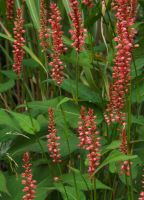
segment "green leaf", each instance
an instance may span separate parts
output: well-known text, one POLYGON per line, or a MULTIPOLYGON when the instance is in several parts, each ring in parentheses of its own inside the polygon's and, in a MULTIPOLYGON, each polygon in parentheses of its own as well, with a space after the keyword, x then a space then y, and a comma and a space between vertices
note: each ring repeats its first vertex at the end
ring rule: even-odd
MULTIPOLYGON (((97 93, 87 86, 81 83, 78 84, 79 90, 78 97, 83 100, 90 102, 97 103, 101 103, 100 97, 99 97, 98 93, 97 93)), ((74 94, 75 97, 76 95, 76 82, 74 80, 66 79, 68 80, 64 80, 63 84, 61 85, 62 89, 63 89, 69 93, 74 94)))
POLYGON ((112 151, 109 155, 101 164, 97 169, 95 172, 95 173, 99 171, 99 170, 105 166, 110 163, 121 161, 130 160, 137 158, 137 155, 126 155, 121 153, 120 151, 119 151, 116 150, 112 151))
POLYGON ((40 130, 40 127, 38 121, 35 119, 34 119, 27 115, 14 112, 10 111, 8 111, 14 118, 18 123, 18 124, 22 130, 30 134, 34 134, 40 130))
POLYGON ((36 29, 39 29, 40 25, 39 20, 39 16, 36 8, 35 1, 36 0, 26 0, 26 3, 31 17, 33 22, 36 29))
POLYGON ((140 75, 142 73, 144 65, 144 58, 140 58, 136 59, 134 63, 133 62, 131 68, 132 66, 132 71, 131 74, 132 72, 132 77, 136 77, 135 67, 136 67, 137 75, 140 75))
POLYGON ((10 80, 12 79, 8 80, 8 81, 4 83, 0 83, 0 93, 6 92, 7 91, 14 87, 15 83, 14 80, 10 80))
POLYGON ((55 183, 54 184, 56 188, 61 194, 64 200, 67 200, 67 196, 68 196, 68 199, 71 200, 78 200, 78 198, 82 200, 86 200, 86 198, 84 194, 84 193, 79 190, 76 192, 76 189, 73 187, 67 186, 66 185, 64 190, 64 187, 61 185, 63 184, 55 183), (78 196, 77 194, 78 192, 78 196), (67 192, 67 195, 66 194, 67 192))
POLYGON ((144 117, 141 115, 137 116, 139 117, 135 116, 132 116, 132 122, 136 124, 143 125, 144 125, 144 117))
POLYGON ((67 97, 65 97, 58 103, 57 108, 57 109, 64 103, 70 101, 71 99, 67 97))
MULTIPOLYGON (((78 174, 78 171, 76 174, 75 172, 75 177, 77 185, 77 186, 79 189, 80 190, 85 190, 83 191, 87 190, 85 191, 89 190, 93 190, 94 188, 94 186, 91 181, 88 174, 80 174, 80 170, 78 174)), ((68 173, 70 174, 65 174, 62 176, 62 180, 66 183, 72 186, 75 186, 73 175, 72 173, 68 173)), ((105 189, 110 190, 111 188, 101 182, 100 180, 96 179, 96 189, 105 189)))
POLYGON ((121 143, 121 141, 119 140, 115 140, 110 143, 112 144, 110 144, 105 147, 104 148, 101 153, 102 153, 102 155, 106 153, 111 150, 119 148, 119 147, 121 143))
POLYGON ((20 130, 18 126, 14 123, 13 119, 7 114, 9 113, 7 113, 3 110, 1 108, 0 113, 0 124, 3 125, 4 125, 11 128, 12 130, 16 130, 19 131, 20 130))
POLYGON ((10 194, 8 190, 7 187, 6 179, 3 173, 2 172, 1 170, 0 172, 0 191, 8 194, 9 196, 10 194))
POLYGON ((16 73, 12 70, 1 70, 2 75, 3 74, 10 79, 16 80, 17 78, 17 77, 16 73))
POLYGON ((79 141, 77 136, 71 131, 69 129, 65 130, 63 129, 65 128, 61 127, 61 130, 59 126, 58 136, 60 136, 60 152, 63 157, 66 156, 67 156, 71 153, 78 149, 79 147, 78 148, 79 141), (68 132, 65 132, 66 131, 68 132))

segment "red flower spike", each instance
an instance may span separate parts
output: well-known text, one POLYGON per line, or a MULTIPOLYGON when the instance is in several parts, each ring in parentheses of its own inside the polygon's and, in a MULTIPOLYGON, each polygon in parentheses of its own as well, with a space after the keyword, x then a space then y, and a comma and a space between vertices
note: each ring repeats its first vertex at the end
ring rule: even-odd
POLYGON ((48 40, 49 36, 50 29, 48 27, 48 22, 47 17, 48 15, 46 7, 45 2, 46 1, 42 0, 40 2, 40 28, 39 32, 40 44, 42 48, 42 52, 46 52, 48 47, 49 47, 49 44, 47 40, 48 40))
POLYGON ((85 28, 84 30, 84 25, 82 19, 82 13, 81 13, 79 8, 78 1, 76 0, 69 0, 72 11, 71 10, 70 15, 72 22, 72 30, 69 31, 72 37, 73 43, 72 42, 72 47, 74 47, 77 52, 79 52, 83 49, 85 37, 86 37, 86 32, 87 32, 85 28))
POLYGON ((126 115, 123 111, 126 101, 126 96, 129 90, 130 80, 130 67, 132 59, 132 51, 134 47, 134 37, 136 33, 136 31, 132 26, 134 25, 136 14, 134 10, 135 7, 136 9, 136 0, 115 0, 115 3, 112 4, 114 10, 116 11, 115 16, 117 20, 116 29, 117 37, 115 37, 115 41, 117 42, 117 46, 116 47, 117 51, 115 61, 114 59, 115 64, 113 68, 113 75, 112 73, 113 82, 110 88, 110 99, 106 110, 105 119, 109 126, 112 122, 116 121, 120 124, 124 124, 122 123, 125 122, 126 115))
MULTIPOLYGON (((141 180, 142 186, 142 191, 140 193, 138 200, 144 200, 144 173, 142 175, 142 182, 141 180)), ((143 171, 144 172, 144 168, 143 171)))
POLYGON ((22 179, 23 177, 22 184, 26 186, 24 187, 23 192, 27 193, 23 196, 23 200, 31 200, 36 198, 35 194, 36 192, 35 193, 36 184, 36 180, 33 180, 33 174, 32 176, 31 166, 32 164, 30 162, 30 156, 28 152, 27 152, 23 154, 23 167, 25 170, 25 172, 21 174, 22 179))
POLYGON ((83 0, 82 3, 88 7, 91 8, 94 6, 93 1, 94 0, 83 0))
POLYGON ((98 138, 99 132, 95 129, 97 129, 95 120, 96 118, 96 116, 94 116, 94 112, 93 109, 89 109, 87 114, 84 107, 81 108, 81 113, 78 130, 79 134, 80 143, 79 146, 84 149, 88 151, 89 152, 87 156, 87 157, 89 161, 89 166, 88 171, 91 177, 99 164, 101 163, 99 163, 101 155, 99 152, 101 144, 100 143, 101 138, 99 136, 98 138))
POLYGON ((6 11, 7 19, 9 20, 13 20, 14 12, 14 0, 6 0, 6 11))
POLYGON ((59 85, 62 84, 64 78, 64 74, 63 71, 64 67, 62 61, 60 60, 60 56, 68 49, 64 47, 62 36, 63 36, 63 34, 62 27, 60 23, 61 19, 61 14, 56 4, 57 3, 51 3, 50 6, 51 12, 51 16, 49 21, 51 25, 52 33, 52 52, 53 50, 52 57, 52 62, 50 62, 50 66, 52 66, 51 75, 52 79, 59 85))
MULTIPOLYGON (((125 125, 127 124, 123 124, 123 128, 121 134, 121 141, 120 150, 123 154, 127 155, 128 154, 127 139, 126 130, 125 125)), ((130 168, 132 163, 128 161, 124 161, 121 166, 121 174, 127 174, 125 175, 130 176, 130 168)))
POLYGON ((14 60, 13 69, 19 76, 21 71, 22 65, 22 63, 24 55, 24 51, 22 47, 24 46, 25 40, 23 37, 23 35, 25 32, 24 28, 23 30, 24 19, 22 17, 22 9, 17 9, 17 14, 14 24, 14 30, 13 28, 14 34, 14 40, 15 38, 13 45, 13 56, 14 60))
POLYGON ((51 157, 53 162, 55 163, 59 163, 61 162, 60 147, 59 149, 60 143, 58 142, 59 140, 61 138, 56 135, 57 130, 55 124, 54 117, 54 113, 52 108, 50 108, 48 109, 49 117, 49 122, 48 129, 49 135, 47 135, 48 143, 48 149, 50 153, 50 157, 51 157))

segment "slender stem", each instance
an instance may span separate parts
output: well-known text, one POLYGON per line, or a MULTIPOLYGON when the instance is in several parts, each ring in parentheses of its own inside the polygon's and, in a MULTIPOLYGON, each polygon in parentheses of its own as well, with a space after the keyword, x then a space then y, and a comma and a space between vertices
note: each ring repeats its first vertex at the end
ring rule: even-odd
POLYGON ((98 200, 97 199, 96 186, 96 177, 94 175, 93 185, 94 183, 94 200, 98 200))
MULTIPOLYGON (((71 156, 71 154, 69 142, 68 138, 67 133, 65 130, 67 129, 67 124, 65 114, 63 109, 61 105, 60 106, 60 107, 63 118, 65 126, 64 133, 67 145, 68 148, 70 161, 72 161, 71 156)), ((74 181, 75 188, 77 196, 77 200, 81 200, 79 198, 78 188, 77 187, 76 178, 74 172, 72 172, 73 177, 74 181)), ((59 87, 60 97, 61 95, 61 88, 59 87)))
POLYGON ((79 59, 79 55, 77 52, 76 57, 76 101, 78 102, 79 88, 79 84, 78 86, 79 80, 79 64, 78 63, 79 59))
POLYGON ((66 195, 67 200, 69 200, 69 198, 64 184, 62 178, 62 173, 61 168, 58 162, 58 166, 57 164, 59 170, 62 183, 63 188, 66 195))

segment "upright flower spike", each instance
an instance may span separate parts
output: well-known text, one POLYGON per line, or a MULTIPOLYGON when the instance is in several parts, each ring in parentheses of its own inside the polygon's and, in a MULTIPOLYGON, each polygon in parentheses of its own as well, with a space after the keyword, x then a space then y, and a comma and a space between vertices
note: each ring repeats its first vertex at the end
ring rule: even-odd
POLYGON ((94 0, 84 0, 81 2, 89 8, 92 8, 94 6, 93 1, 94 0))
POLYGON ((78 130, 79 134, 80 144, 79 146, 84 149, 88 151, 87 157, 89 161, 89 165, 88 170, 90 176, 92 176, 94 172, 99 165, 101 154, 99 153, 101 144, 100 143, 101 138, 97 136, 99 135, 99 132, 97 130, 95 119, 96 119, 96 116, 94 116, 94 112, 93 109, 89 109, 87 114, 84 107, 81 108, 81 113, 78 130))
POLYGON ((22 63, 24 55, 24 51, 22 47, 24 46, 25 40, 23 36, 23 35, 25 32, 25 30, 23 28, 24 20, 22 16, 22 9, 17 8, 19 9, 17 9, 17 14, 16 18, 14 22, 14 27, 13 32, 14 30, 14 35, 13 52, 13 58, 14 60, 13 69, 19 76, 21 71, 22 65, 22 63))
MULTIPOLYGON (((138 200, 144 200, 144 174, 143 172, 142 174, 142 182, 141 180, 142 186, 142 191, 140 193, 138 200)), ((144 172, 144 168, 143 171, 144 172)))
POLYGON ((9 20, 13 20, 14 12, 14 0, 6 0, 6 11, 7 19, 9 20))
POLYGON ((46 7, 45 2, 44 0, 40 0, 40 28, 39 32, 40 44, 42 48, 42 52, 46 52, 49 46, 49 45, 48 41, 47 41, 49 37, 50 29, 48 27, 48 18, 47 20, 48 15, 46 7))
POLYGON ((117 49, 116 57, 114 61, 115 64, 113 68, 113 75, 112 73, 113 82, 110 88, 110 98, 109 102, 107 106, 105 117, 106 121, 110 126, 111 122, 117 121, 119 124, 123 124, 123 122, 125 122, 126 115, 124 111, 123 111, 125 106, 126 100, 126 96, 129 90, 130 80, 130 67, 132 59, 132 51, 134 47, 134 37, 136 33, 136 30, 132 27, 134 24, 136 15, 136 11, 134 10, 136 7, 136 0, 115 0, 112 5, 114 10, 116 11, 115 16, 117 20, 116 26, 116 30, 117 36, 116 35, 115 40, 117 43, 116 49, 117 49))
MULTIPOLYGON (((126 133, 125 124, 124 124, 122 129, 121 136, 121 141, 120 150, 123 154, 127 155, 128 153, 127 141, 127 137, 126 133)), ((121 174, 127 174, 125 175, 130 176, 130 169, 131 165, 130 167, 131 163, 128 161, 124 161, 121 166, 121 174)))
POLYGON ((59 140, 61 138, 56 135, 57 130, 55 124, 54 117, 54 113, 52 108, 49 108, 48 110, 49 118, 49 122, 48 129, 49 135, 47 135, 48 143, 48 149, 53 162, 55 163, 59 163, 61 162, 60 147, 59 149, 60 143, 58 142, 59 140))
POLYGON ((70 16, 72 21, 72 30, 69 31, 72 37, 73 43, 72 42, 72 47, 74 47, 77 52, 80 52, 83 48, 86 35, 86 29, 84 29, 84 26, 82 18, 82 13, 80 12, 79 5, 77 0, 69 0, 71 8, 70 16))
POLYGON ((27 152, 23 154, 23 167, 25 170, 25 172, 21 175, 23 179, 22 182, 23 186, 24 184, 25 186, 23 190, 24 193, 27 193, 23 196, 23 200, 31 200, 36 198, 35 194, 36 192, 35 193, 36 184, 36 180, 33 180, 33 177, 31 167, 32 164, 30 162, 30 156, 28 152, 27 152))
POLYGON ((63 82, 64 76, 63 70, 64 68, 62 61, 61 62, 60 57, 66 50, 66 48, 64 46, 62 37, 63 35, 62 27, 60 23, 61 19, 61 14, 56 4, 57 3, 51 3, 50 6, 51 11, 51 15, 49 21, 51 25, 52 33, 51 31, 52 37, 52 52, 53 50, 52 57, 52 62, 50 62, 50 66, 52 66, 51 75, 52 79, 59 85, 63 82))

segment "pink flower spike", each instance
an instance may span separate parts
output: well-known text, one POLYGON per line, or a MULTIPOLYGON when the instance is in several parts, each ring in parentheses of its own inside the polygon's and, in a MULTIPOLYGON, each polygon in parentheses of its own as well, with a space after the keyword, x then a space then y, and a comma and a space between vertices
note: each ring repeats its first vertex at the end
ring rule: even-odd
POLYGON ((22 9, 17 9, 17 14, 16 18, 14 22, 14 27, 13 32, 14 30, 14 35, 13 52, 13 58, 14 60, 13 69, 19 76, 21 71, 22 66, 22 62, 24 57, 24 52, 23 48, 25 41, 24 37, 23 36, 23 35, 25 32, 24 28, 23 30, 24 19, 22 17, 22 9))
POLYGON ((52 65, 51 75, 52 79, 59 85, 61 85, 63 81, 64 77, 64 73, 63 71, 64 67, 62 62, 60 58, 61 55, 68 49, 64 47, 62 36, 63 36, 63 34, 62 27, 60 23, 61 19, 61 14, 58 7, 57 7, 56 3, 51 3, 50 6, 51 11, 51 15, 49 21, 50 25, 51 23, 52 35, 52 52, 53 50, 52 57, 52 62, 49 63, 51 67, 52 65))
POLYGON ((28 152, 27 152, 23 154, 23 167, 25 170, 25 172, 21 174, 22 179, 23 177, 22 184, 26 186, 24 187, 23 192, 26 193, 23 197, 23 200, 31 200, 36 198, 35 194, 36 192, 35 193, 36 185, 36 180, 33 180, 33 174, 32 176, 31 166, 32 164, 30 162, 30 156, 28 152))
POLYGON ((135 0, 115 0, 112 4, 113 10, 115 10, 116 11, 115 16, 117 20, 116 27, 116 33, 117 35, 114 40, 117 42, 116 50, 117 49, 116 57, 114 61, 113 74, 112 73, 113 82, 110 87, 109 92, 110 99, 107 106, 105 115, 105 119, 108 125, 115 121, 122 125, 125 121, 126 119, 126 115, 124 111, 124 109, 126 102, 126 95, 127 95, 129 91, 130 79, 131 79, 130 74, 130 67, 132 59, 132 53, 134 46, 134 38, 136 34, 136 30, 132 27, 134 24, 136 17, 136 11, 137 1, 135 0))
POLYGON ((56 135, 57 130, 55 124, 54 117, 54 113, 52 108, 50 108, 48 109, 49 117, 49 122, 48 129, 49 135, 47 135, 48 143, 48 149, 53 162, 55 163, 59 163, 61 162, 60 147, 59 149, 60 143, 58 142, 59 140, 61 138, 56 135))
POLYGON ((89 113, 86 113, 84 105, 81 109, 81 113, 79 123, 78 122, 79 126, 78 129, 80 142, 79 146, 83 149, 87 150, 89 152, 87 156, 87 157, 89 161, 89 166, 88 171, 90 176, 92 176, 94 172, 99 165, 100 164, 100 160, 101 154, 99 153, 101 144, 100 143, 101 138, 99 136, 98 138, 99 132, 98 133, 95 120, 96 118, 96 116, 94 116, 94 112, 93 109, 89 109, 88 112, 89 113))
POLYGON ((47 19, 48 15, 46 5, 45 6, 45 2, 46 1, 42 0, 40 2, 40 28, 39 32, 40 44, 42 48, 42 52, 46 52, 48 47, 49 47, 49 45, 48 41, 47 41, 49 37, 49 33, 50 31, 48 27, 48 21, 47 19))
POLYGON ((71 9, 70 15, 72 22, 72 30, 69 31, 71 35, 73 41, 72 46, 73 47, 74 47, 77 52, 80 52, 83 48, 86 35, 86 29, 84 29, 84 26, 82 18, 82 14, 79 8, 79 5, 77 0, 69 0, 70 4, 72 11, 71 9))
POLYGON ((142 191, 140 193, 138 200, 144 200, 144 173, 143 175, 144 170, 143 168, 142 177, 142 182, 141 180, 142 186, 142 191))
POLYGON ((9 20, 13 20, 14 14, 14 0, 6 0, 6 11, 7 19, 9 20))

